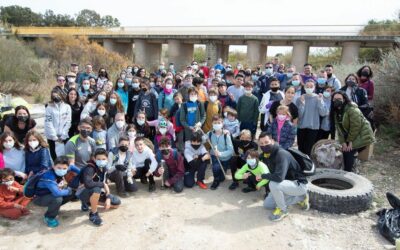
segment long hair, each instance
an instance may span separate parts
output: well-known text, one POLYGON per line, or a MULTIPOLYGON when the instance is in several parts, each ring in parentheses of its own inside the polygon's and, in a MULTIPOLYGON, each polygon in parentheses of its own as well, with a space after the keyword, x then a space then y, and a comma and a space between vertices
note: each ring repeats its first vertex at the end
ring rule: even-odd
MULTIPOLYGON (((113 95, 114 96, 115 96, 117 100, 116 104, 115 105, 116 110, 117 108, 117 113, 124 113, 124 108, 120 97, 117 92, 112 92, 110 95, 109 99, 111 99, 113 95)), ((113 107, 112 106, 110 103, 109 108, 113 107)))
POLYGON ((351 99, 347 96, 346 92, 340 90, 335 92, 334 92, 331 97, 330 117, 331 123, 334 122, 335 115, 342 115, 344 111, 344 107, 352 103, 351 99), (336 95, 338 94, 342 95, 344 102, 343 108, 338 112, 338 111, 334 109, 334 105, 333 100, 334 96, 336 95))
POLYGON ((3 144, 4 144, 6 138, 8 137, 12 137, 14 141, 14 147, 19 150, 21 150, 23 147, 18 141, 14 133, 10 132, 4 132, 0 137, 0 152, 2 153, 4 152, 4 148, 3 144))
POLYGON ((25 110, 27 112, 28 116, 28 118, 26 122, 25 121, 26 126, 31 127, 33 124, 33 119, 32 121, 30 113, 27 107, 22 105, 20 105, 15 108, 14 118, 13 116, 13 122, 14 124, 18 124, 19 120, 18 122, 17 114, 19 110, 25 110))
POLYGON ((25 147, 25 150, 29 150, 30 147, 29 142, 29 137, 33 136, 34 137, 39 141, 39 145, 44 148, 46 148, 48 147, 48 143, 46 142, 41 134, 34 130, 30 130, 26 135, 24 143, 25 147))
POLYGON ((119 77, 116 81, 114 88, 115 92, 116 91, 119 89, 118 85, 118 81, 121 81, 119 80, 123 81, 124 85, 123 89, 126 93, 128 90, 128 84, 123 80, 125 79, 120 78, 119 77))
POLYGON ((358 77, 361 77, 361 73, 364 68, 368 68, 370 73, 368 77, 368 79, 371 79, 373 76, 373 72, 370 66, 366 65, 363 66, 358 70, 356 74, 357 74, 358 77))

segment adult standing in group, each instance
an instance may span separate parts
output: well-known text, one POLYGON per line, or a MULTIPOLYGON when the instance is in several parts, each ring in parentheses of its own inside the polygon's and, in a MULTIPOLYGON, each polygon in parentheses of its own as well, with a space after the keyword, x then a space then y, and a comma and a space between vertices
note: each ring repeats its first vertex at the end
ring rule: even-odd
POLYGON ((4 132, 13 132, 16 137, 20 143, 23 143, 25 137, 27 133, 35 128, 36 124, 35 120, 30 117, 30 115, 29 111, 26 107, 21 105, 16 107, 14 116, 9 117, 6 121, 5 124, 4 128, 4 132))
POLYGON ((284 97, 282 100, 274 101, 271 105, 270 110, 269 108, 270 118, 270 122, 277 117, 277 108, 281 105, 283 105, 288 106, 291 116, 291 120, 296 126, 298 119, 298 109, 294 102, 295 90, 294 86, 289 86, 285 88, 284 93, 284 97))
POLYGON ((68 104, 64 103, 64 99, 63 99, 58 91, 54 90, 51 93, 51 100, 46 108, 45 119, 45 135, 48 141, 50 151, 52 159, 54 160, 57 158, 56 151, 56 143, 65 143, 69 137, 68 133, 71 126, 71 119, 72 115, 71 108, 68 104))
POLYGON ((357 76, 360 78, 360 82, 359 86, 367 91, 368 99, 368 101, 371 103, 373 101, 374 95, 374 83, 372 80, 373 74, 372 70, 370 66, 364 65, 366 66, 361 67, 357 72, 357 76))
POLYGON ((333 65, 329 64, 328 63, 325 67, 325 70, 327 74, 327 82, 328 86, 332 87, 334 91, 338 91, 341 87, 341 83, 339 79, 334 75, 334 69, 333 65))
POLYGON ((79 74, 79 78, 78 78, 77 82, 80 86, 82 84, 83 80, 89 80, 90 77, 92 77, 96 78, 95 74, 93 73, 93 69, 91 64, 86 64, 85 68, 85 72, 83 72, 79 74))
POLYGON ((71 126, 68 133, 69 137, 71 137, 78 133, 78 125, 80 121, 80 117, 83 109, 83 104, 80 102, 79 95, 78 91, 75 89, 70 89, 67 96, 67 100, 66 102, 71 108, 71 126))
POLYGON ((127 126, 125 120, 125 114, 123 113, 117 113, 115 116, 115 121, 113 125, 107 130, 107 145, 110 150, 116 147, 118 147, 119 143, 119 140, 121 136, 126 134, 126 128, 127 126))
POLYGON ((346 93, 342 91, 334 93, 332 97, 331 112, 331 120, 335 122, 335 126, 338 136, 339 141, 342 145, 343 156, 344 160, 344 171, 352 171, 354 166, 356 153, 361 151, 371 144, 375 142, 375 138, 371 126, 355 103, 351 102, 346 93))
POLYGON ((303 83, 304 83, 308 82, 306 81, 312 79, 315 83, 317 80, 316 76, 312 73, 312 64, 308 63, 307 63, 305 64, 304 65, 304 70, 302 74, 301 73, 301 78, 303 83))
POLYGON ((66 99, 68 93, 68 89, 67 89, 65 77, 61 75, 58 75, 57 78, 57 85, 51 90, 58 92, 63 99, 63 100, 67 100, 66 99))

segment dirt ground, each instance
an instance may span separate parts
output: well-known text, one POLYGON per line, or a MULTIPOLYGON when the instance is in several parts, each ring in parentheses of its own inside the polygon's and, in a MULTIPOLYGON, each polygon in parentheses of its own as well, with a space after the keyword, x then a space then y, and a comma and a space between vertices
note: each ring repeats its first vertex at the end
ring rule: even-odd
MULTIPOLYGON (((94 227, 88 220, 88 214, 81 212, 79 202, 70 203, 63 206, 59 216, 60 226, 54 229, 47 228, 42 221, 43 209, 31 205, 32 214, 18 221, 0 220, 0 249, 53 249, 57 248, 92 249, 114 249, 118 248, 147 249, 275 249, 385 249, 389 243, 377 233, 375 211, 388 205, 384 197, 385 192, 390 191, 400 195, 399 173, 400 165, 399 161, 400 151, 398 150, 378 157, 360 167, 361 174, 370 179, 375 185, 375 194, 373 206, 370 210, 354 215, 336 215, 321 213, 312 209, 307 213, 295 207, 290 207, 290 216, 279 222, 270 222, 268 216, 271 211, 265 210, 262 206, 263 192, 245 194, 238 190, 232 192, 228 190, 229 180, 225 181, 216 191, 201 190, 197 187, 185 190, 180 194, 176 194, 169 190, 159 190, 150 194, 145 185, 139 184, 140 190, 132 196, 122 200, 122 205, 119 209, 101 213, 105 224, 101 227, 94 227), (385 164, 381 163, 384 158, 385 164)), ((211 173, 208 172, 207 184, 212 181, 211 173)))

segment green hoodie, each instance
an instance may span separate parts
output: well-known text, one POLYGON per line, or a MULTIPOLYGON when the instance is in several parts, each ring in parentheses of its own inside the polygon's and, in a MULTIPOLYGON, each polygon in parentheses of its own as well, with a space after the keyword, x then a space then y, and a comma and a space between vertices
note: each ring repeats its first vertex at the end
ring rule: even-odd
MULTIPOLYGON (((253 169, 250 168, 248 164, 246 164, 240 169, 235 173, 235 177, 237 180, 241 180, 243 179, 243 175, 247 172, 249 172, 256 176, 260 176, 260 178, 262 174, 266 174, 269 173, 269 170, 266 164, 260 161, 259 160, 257 166, 253 169)), ((265 185, 270 181, 266 179, 263 179, 257 183, 256 187, 259 188, 265 185)))

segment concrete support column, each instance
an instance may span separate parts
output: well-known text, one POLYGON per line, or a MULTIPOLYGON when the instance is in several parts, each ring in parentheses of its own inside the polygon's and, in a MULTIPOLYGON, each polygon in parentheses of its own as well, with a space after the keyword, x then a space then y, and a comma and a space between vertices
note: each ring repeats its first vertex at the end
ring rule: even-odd
POLYGON ((260 43, 262 42, 259 41, 247 41, 247 57, 249 65, 252 67, 256 66, 256 65, 261 63, 261 64, 265 63, 266 54, 267 50, 267 46, 260 43))
POLYGON ((358 42, 344 42, 343 44, 341 58, 341 63, 344 64, 349 64, 353 63, 357 61, 359 57, 360 43, 358 42))
POLYGON ((294 43, 293 41, 292 60, 292 65, 294 65, 295 66, 297 71, 300 72, 304 65, 308 60, 309 48, 309 43, 304 41, 295 41, 294 43))
POLYGON ((181 42, 183 41, 177 40, 169 40, 168 43, 168 62, 170 63, 174 63, 176 69, 178 70, 182 70, 185 66, 190 65, 190 64, 193 60, 194 45, 192 44, 185 44, 181 42))
POLYGON ((161 56, 162 44, 158 43, 150 43, 145 40, 141 39, 136 39, 134 40, 135 44, 135 63, 146 67, 147 68, 152 68, 156 69, 158 67, 161 60, 161 56))
POLYGON ((217 61, 218 57, 217 50, 217 45, 215 41, 209 41, 206 45, 206 59, 208 63, 209 66, 211 67, 215 65, 217 61))
POLYGON ((218 58, 222 58, 223 63, 224 62, 228 61, 229 55, 229 45, 228 45, 221 44, 217 45, 217 56, 218 58))
POLYGON ((132 60, 133 54, 133 44, 131 43, 119 43, 112 39, 104 39, 103 42, 103 47, 107 50, 111 52, 115 52, 127 57, 131 60, 132 60))

